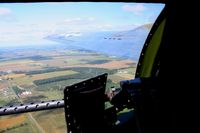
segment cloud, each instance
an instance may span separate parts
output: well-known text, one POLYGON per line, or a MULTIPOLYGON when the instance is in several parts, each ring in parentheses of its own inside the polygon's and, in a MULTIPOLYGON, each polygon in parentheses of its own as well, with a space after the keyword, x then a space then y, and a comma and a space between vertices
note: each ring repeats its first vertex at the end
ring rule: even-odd
POLYGON ((96 19, 94 17, 82 18, 76 17, 78 18, 69 18, 64 20, 64 24, 69 24, 67 25, 71 24, 75 25, 80 24, 87 24, 92 22, 96 19))
POLYGON ((13 12, 9 9, 7 8, 0 7, 0 15, 9 15, 13 12))
POLYGON ((65 18, 64 23, 69 24, 73 24, 78 23, 83 20, 80 18, 72 18, 70 19, 66 19, 65 18))
POLYGON ((108 30, 113 28, 113 25, 111 24, 101 24, 96 26, 98 27, 96 28, 108 30))
POLYGON ((90 21, 94 21, 96 19, 93 17, 89 17, 88 20, 90 21))
POLYGON ((7 22, 5 23, 10 22, 16 22, 17 20, 13 13, 11 9, 2 7, 0 7, 0 22, 7 22))
POLYGON ((141 12, 145 10, 145 6, 142 4, 137 4, 133 6, 129 5, 124 5, 122 8, 123 10, 128 12, 132 12, 136 15, 141 15, 141 12))
POLYGON ((100 24, 96 26, 97 27, 93 29, 97 29, 103 31, 120 31, 131 30, 137 27, 139 25, 133 24, 128 24, 130 25, 125 24, 117 25, 111 24, 107 23, 109 24, 100 24))

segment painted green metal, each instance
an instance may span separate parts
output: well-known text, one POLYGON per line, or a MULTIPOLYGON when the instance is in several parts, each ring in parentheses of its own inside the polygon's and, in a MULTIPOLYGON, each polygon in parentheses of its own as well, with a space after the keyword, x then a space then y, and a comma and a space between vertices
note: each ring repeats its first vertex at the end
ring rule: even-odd
POLYGON ((160 24, 155 32, 152 36, 152 38, 149 43, 146 49, 145 53, 143 53, 144 55, 142 62, 140 62, 141 64, 141 68, 138 74, 136 75, 139 77, 151 77, 152 71, 154 64, 154 62, 158 52, 162 38, 163 32, 165 25, 166 19, 164 19, 160 24))

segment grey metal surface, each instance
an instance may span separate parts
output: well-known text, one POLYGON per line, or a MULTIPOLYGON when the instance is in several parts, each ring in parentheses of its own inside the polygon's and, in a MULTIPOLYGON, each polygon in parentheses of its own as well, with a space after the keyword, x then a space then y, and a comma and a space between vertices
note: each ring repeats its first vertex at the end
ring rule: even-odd
POLYGON ((64 100, 53 100, 49 101, 45 101, 32 103, 27 104, 23 104, 12 106, 10 106, 0 107, 0 116, 7 115, 22 113, 31 112, 35 111, 46 110, 58 108, 63 108, 64 106, 64 100))

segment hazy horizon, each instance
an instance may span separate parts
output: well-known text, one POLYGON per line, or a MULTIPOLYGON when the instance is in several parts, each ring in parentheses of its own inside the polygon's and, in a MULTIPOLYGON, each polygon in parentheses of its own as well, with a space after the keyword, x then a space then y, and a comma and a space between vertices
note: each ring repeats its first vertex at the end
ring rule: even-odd
POLYGON ((16 45, 29 45, 33 44, 37 45, 46 44, 56 44, 48 40, 42 39, 50 34, 58 34, 70 32, 88 32, 111 31, 115 31, 130 30, 140 25, 149 23, 153 23, 163 8, 165 4, 153 4, 131 3, 110 3, 102 2, 104 3, 86 2, 67 2, 63 3, 4 3, 0 4, 0 47, 7 45, 16 45))

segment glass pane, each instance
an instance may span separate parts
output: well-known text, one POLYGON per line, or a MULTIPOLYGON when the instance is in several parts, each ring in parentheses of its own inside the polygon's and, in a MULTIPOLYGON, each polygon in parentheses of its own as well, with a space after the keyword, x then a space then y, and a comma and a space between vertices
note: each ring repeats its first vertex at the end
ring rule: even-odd
MULTIPOLYGON (((108 73, 107 90, 113 87, 118 87, 121 80, 133 79, 140 53, 146 38, 155 20, 163 8, 163 4, 124 3, 69 2, 64 3, 20 3, 0 4, 0 106, 13 105, 13 104, 56 99, 63 99, 63 91, 64 87, 98 75, 104 73, 108 73)), ((37 132, 58 133, 66 131, 63 108, 55 110, 45 111, 2 117, 0 117, 0 132, 4 132, 9 133, 14 132, 39 133, 37 132)))

